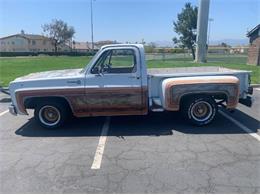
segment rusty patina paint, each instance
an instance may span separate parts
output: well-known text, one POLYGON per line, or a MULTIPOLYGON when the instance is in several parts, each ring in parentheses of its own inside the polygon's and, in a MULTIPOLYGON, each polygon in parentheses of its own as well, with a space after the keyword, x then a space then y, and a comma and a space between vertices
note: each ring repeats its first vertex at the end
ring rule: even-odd
POLYGON ((225 94, 227 97, 227 108, 235 108, 237 105, 239 98, 239 80, 235 77, 216 77, 209 80, 197 78, 198 79, 186 80, 174 80, 167 82, 166 86, 165 87, 165 104, 166 110, 176 111, 180 109, 180 102, 181 98, 185 95, 192 94, 208 94, 212 95, 217 94, 225 94))
POLYGON ((26 98, 37 97, 64 97, 69 103, 71 108, 74 115, 78 117, 89 116, 102 116, 125 115, 142 115, 147 113, 148 109, 148 105, 147 101, 148 97, 147 87, 137 88, 127 87, 125 88, 89 88, 67 89, 36 90, 20 91, 16 93, 17 102, 19 110, 25 114, 27 114, 24 102, 26 98))

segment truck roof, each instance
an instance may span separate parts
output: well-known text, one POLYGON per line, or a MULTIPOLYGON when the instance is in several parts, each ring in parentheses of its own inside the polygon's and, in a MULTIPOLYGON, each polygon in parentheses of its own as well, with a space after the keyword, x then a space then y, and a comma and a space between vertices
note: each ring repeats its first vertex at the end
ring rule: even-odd
POLYGON ((128 46, 132 47, 135 47, 139 49, 143 49, 144 48, 143 44, 108 44, 110 45, 105 45, 101 47, 101 51, 102 50, 108 47, 130 47, 128 46))

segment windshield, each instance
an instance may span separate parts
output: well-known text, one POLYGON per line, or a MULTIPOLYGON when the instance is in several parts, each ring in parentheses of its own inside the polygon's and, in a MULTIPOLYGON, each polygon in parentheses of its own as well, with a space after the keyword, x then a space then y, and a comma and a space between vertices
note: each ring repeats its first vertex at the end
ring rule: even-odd
POLYGON ((93 63, 96 58, 101 52, 103 50, 100 49, 92 58, 89 62, 90 63, 86 64, 84 68, 80 71, 81 73, 85 72, 89 69, 91 64, 93 64, 93 63))

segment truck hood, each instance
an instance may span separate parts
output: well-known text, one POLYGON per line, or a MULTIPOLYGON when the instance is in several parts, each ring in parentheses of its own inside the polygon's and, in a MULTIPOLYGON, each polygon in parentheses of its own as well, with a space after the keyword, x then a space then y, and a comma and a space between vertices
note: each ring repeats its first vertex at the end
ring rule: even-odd
POLYGON ((48 71, 33 73, 29 74, 25 76, 20 77, 14 80, 17 81, 34 80, 38 80, 52 78, 61 78, 72 77, 70 78, 80 75, 82 69, 66 69, 64 70, 60 70, 48 71))

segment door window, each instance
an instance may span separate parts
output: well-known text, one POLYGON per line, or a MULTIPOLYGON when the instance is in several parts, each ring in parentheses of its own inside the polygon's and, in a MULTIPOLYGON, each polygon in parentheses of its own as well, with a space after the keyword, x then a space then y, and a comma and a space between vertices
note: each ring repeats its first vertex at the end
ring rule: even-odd
POLYGON ((112 49, 114 50, 109 50, 103 53, 96 63, 93 67, 91 71, 94 74, 102 73, 103 74, 122 73, 132 73, 136 72, 136 60, 135 53, 133 49, 112 49))

